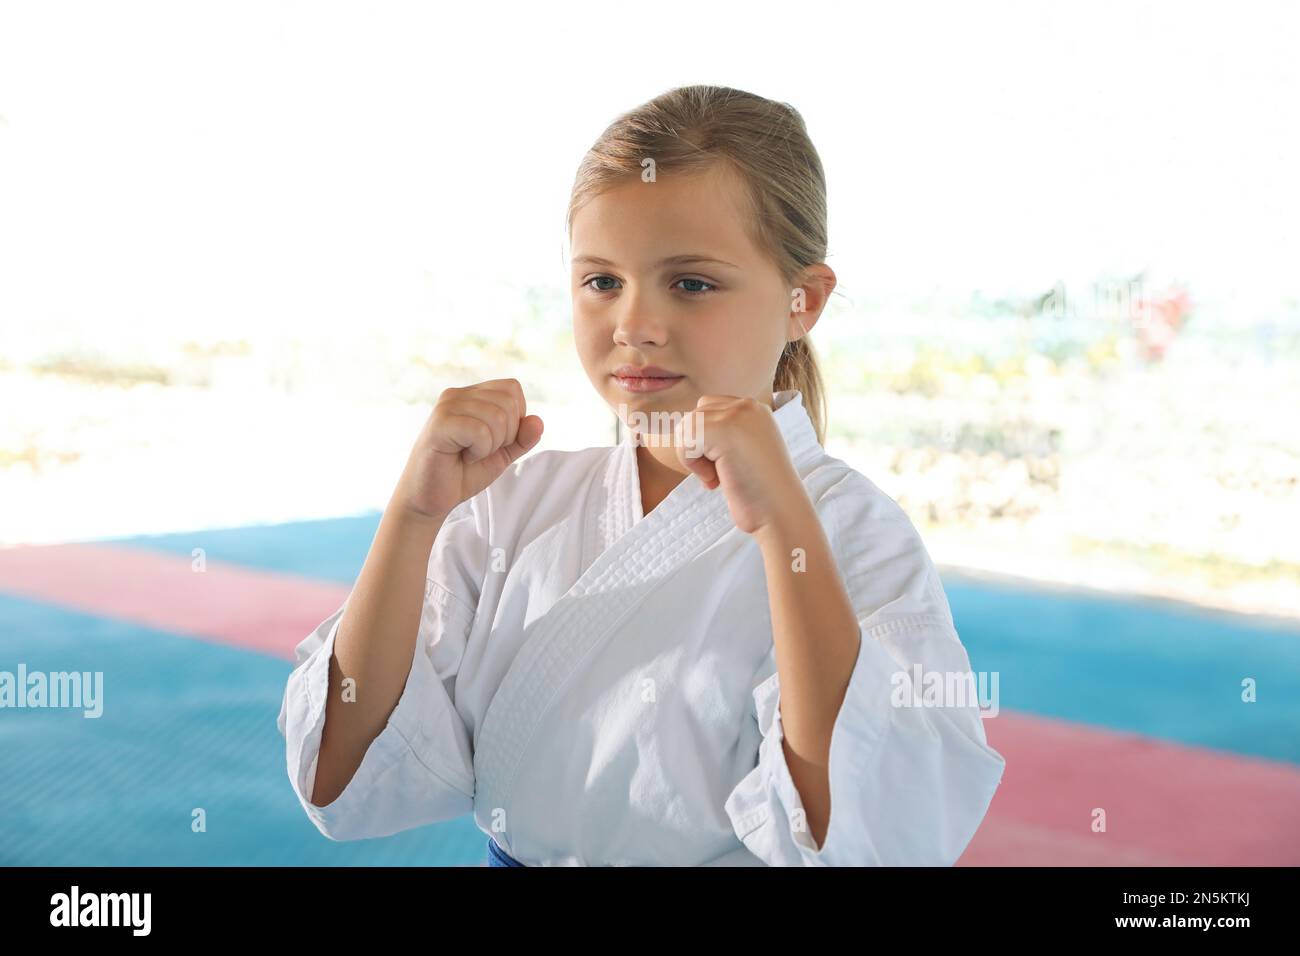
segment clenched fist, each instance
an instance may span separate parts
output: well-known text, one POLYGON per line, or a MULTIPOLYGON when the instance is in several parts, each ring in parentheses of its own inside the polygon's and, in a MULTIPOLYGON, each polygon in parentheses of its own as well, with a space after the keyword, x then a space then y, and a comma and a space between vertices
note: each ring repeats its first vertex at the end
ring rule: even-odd
POLYGON ((457 505, 486 488, 513 462, 533 448, 540 439, 544 426, 540 417, 526 414, 525 396, 518 380, 510 378, 487 381, 461 388, 449 387, 441 393, 413 448, 395 494, 397 503, 416 515, 442 519, 457 505))

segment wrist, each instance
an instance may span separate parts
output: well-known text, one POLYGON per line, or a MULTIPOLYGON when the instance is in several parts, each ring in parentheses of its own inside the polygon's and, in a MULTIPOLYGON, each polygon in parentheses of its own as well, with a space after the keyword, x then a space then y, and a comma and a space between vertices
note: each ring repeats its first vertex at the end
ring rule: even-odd
POLYGON ((803 488, 802 484, 798 484, 798 494, 790 494, 785 499, 787 503, 773 514, 771 518, 753 532, 753 536, 765 552, 775 548, 784 555, 793 547, 809 547, 809 534, 821 532, 820 520, 814 507, 803 488))
POLYGON ((441 511, 434 513, 422 511, 415 508, 398 498, 392 498, 385 511, 385 518, 398 527, 417 533, 436 533, 450 512, 441 511))

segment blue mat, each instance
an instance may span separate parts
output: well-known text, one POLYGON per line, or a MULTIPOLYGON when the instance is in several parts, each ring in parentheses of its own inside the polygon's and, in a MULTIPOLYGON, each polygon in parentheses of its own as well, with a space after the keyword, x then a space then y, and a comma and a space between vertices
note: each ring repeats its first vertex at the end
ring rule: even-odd
POLYGON ((45 708, 0 710, 0 865, 481 865, 485 860, 485 838, 469 816, 375 840, 337 842, 325 838, 308 820, 291 788, 276 719, 291 664, 270 657, 6 597, 0 599, 0 668, 14 672, 21 661, 29 671, 103 671, 103 715, 86 719, 80 710, 45 708), (195 807, 206 812, 206 832, 191 832, 195 807))
MULTIPOLYGON (((486 840, 469 816, 377 840, 336 842, 323 837, 307 819, 290 788, 276 718, 291 665, 287 661, 11 597, 0 597, 0 670, 104 672, 104 715, 90 720, 75 709, 0 710, 0 865, 482 865, 486 840), (206 832, 191 831, 194 808, 206 811, 206 832)), ((1050 593, 944 577, 954 617, 975 671, 998 671, 999 707, 1244 754, 1300 763, 1300 630, 1182 606, 1090 594, 1050 593), (1241 702, 1241 681, 1250 676, 1258 682, 1258 702, 1241 702)), ((381 516, 376 513, 341 519, 129 538, 112 543, 189 556, 194 547, 204 547, 209 560, 351 584, 360 570, 381 516)))
POLYGON ((1300 763, 1300 630, 1255 623, 1245 616, 1127 598, 1063 593, 1028 592, 1007 586, 944 580, 954 618, 975 670, 998 671, 1000 707, 1244 754, 1300 763), (1255 678, 1257 702, 1242 702, 1242 681, 1255 678))

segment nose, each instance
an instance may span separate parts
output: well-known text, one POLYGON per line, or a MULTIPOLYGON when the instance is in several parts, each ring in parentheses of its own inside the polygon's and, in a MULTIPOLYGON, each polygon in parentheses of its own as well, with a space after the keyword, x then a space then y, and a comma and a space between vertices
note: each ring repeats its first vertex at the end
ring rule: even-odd
POLYGON ((667 328, 662 316, 656 318, 656 310, 642 303, 637 295, 625 293, 621 298, 617 308, 613 338, 616 344, 631 348, 635 348, 650 345, 661 346, 665 344, 667 336, 667 328))

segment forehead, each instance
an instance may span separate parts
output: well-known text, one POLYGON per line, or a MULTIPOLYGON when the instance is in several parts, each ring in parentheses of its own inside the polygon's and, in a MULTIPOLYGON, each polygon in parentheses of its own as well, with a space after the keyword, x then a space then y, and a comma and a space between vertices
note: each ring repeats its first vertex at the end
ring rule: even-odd
POLYGON ((741 184, 733 175, 716 166, 708 171, 686 175, 659 175, 655 182, 643 182, 637 177, 608 190, 588 201, 574 216, 572 232, 572 256, 591 255, 609 259, 621 265, 646 264, 668 254, 686 252, 713 256, 739 264, 759 255, 743 224, 748 213, 741 184))

